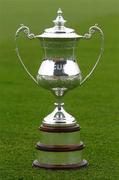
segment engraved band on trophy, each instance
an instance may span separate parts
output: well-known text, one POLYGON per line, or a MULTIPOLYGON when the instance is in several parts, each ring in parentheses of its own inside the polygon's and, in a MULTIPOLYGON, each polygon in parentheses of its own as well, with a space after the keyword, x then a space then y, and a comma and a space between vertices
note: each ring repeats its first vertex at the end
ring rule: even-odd
POLYGON ((54 27, 45 29, 43 34, 35 35, 31 33, 28 27, 22 24, 18 29, 15 34, 16 46, 16 52, 19 59, 25 70, 32 79, 37 85, 49 90, 54 94, 57 100, 54 111, 48 115, 43 119, 42 123, 39 128, 41 140, 36 144, 36 148, 38 151, 38 155, 37 159, 33 163, 33 167, 39 168, 52 169, 73 169, 77 168, 86 167, 88 164, 87 160, 83 159, 81 155, 82 151, 85 147, 84 143, 80 140, 79 131, 80 131, 80 127, 75 118, 64 110, 63 105, 62 98, 66 92, 70 90, 83 84, 91 75, 95 69, 103 53, 104 47, 104 35, 102 31, 97 24, 90 27, 88 33, 81 35, 76 34, 74 29, 68 28, 63 25, 67 22, 63 18, 61 9, 59 9, 57 13, 58 14, 54 21, 54 27), (77 43, 82 39, 90 39, 95 32, 99 33, 101 37, 101 44, 100 53, 95 64, 92 69, 86 77, 82 78, 82 73, 76 59, 75 50, 77 47, 77 43), (24 32, 28 39, 40 39, 41 46, 44 51, 44 58, 36 74, 36 78, 31 74, 23 62, 20 55, 17 43, 18 37, 19 39, 20 32, 24 32))

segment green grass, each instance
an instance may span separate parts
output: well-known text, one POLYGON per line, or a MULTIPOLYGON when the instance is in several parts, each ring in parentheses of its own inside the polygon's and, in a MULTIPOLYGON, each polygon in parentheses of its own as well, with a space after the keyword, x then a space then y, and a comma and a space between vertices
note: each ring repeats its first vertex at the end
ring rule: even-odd
MULTIPOLYGON (((119 0, 73 0, 75 1, 66 0, 0 0, 0 180, 81 180, 119 180, 119 92, 119 9, 119 0), (60 6, 64 12, 64 16, 67 21, 67 25, 75 29, 81 34, 88 31, 88 28, 95 23, 99 23, 105 34, 105 52, 102 61, 99 65, 93 77, 85 85, 70 92, 64 99, 66 110, 75 116, 82 127, 81 134, 81 139, 86 143, 86 149, 84 150, 83 157, 88 160, 90 164, 88 168, 74 171, 56 171, 36 170, 31 167, 32 161, 36 158, 34 144, 40 140, 40 134, 37 128, 41 122, 44 116, 53 110, 53 104, 55 100, 51 93, 41 88, 37 88, 35 85, 25 73, 17 59, 14 49, 15 49, 14 36, 16 30, 21 23, 27 25, 36 34, 43 32, 44 29, 52 26, 51 20, 55 19, 56 11, 60 6)), ((89 69, 91 63, 93 63, 96 57, 98 48, 98 41, 95 37, 94 40, 79 43, 80 59, 83 68, 86 67, 85 74, 89 69)), ((20 42, 23 46, 22 53, 26 61, 26 63, 31 62, 30 70, 33 65, 38 68, 42 54, 39 46, 39 42, 34 40, 34 42, 25 40, 20 42)), ((35 69, 33 69, 33 73, 35 73, 35 69)))

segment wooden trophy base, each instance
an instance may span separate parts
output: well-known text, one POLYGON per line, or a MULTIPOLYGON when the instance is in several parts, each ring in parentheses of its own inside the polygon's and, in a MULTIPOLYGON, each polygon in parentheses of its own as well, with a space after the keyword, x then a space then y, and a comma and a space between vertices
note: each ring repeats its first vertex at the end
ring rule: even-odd
POLYGON ((77 124, 72 126, 66 127, 52 127, 44 125, 41 125, 39 129, 40 129, 41 136, 40 142, 37 143, 35 147, 36 147, 38 153, 37 160, 34 161, 32 165, 32 166, 36 168, 40 168, 56 170, 75 169, 79 169, 83 167, 87 167, 88 163, 85 159, 82 159, 82 150, 86 147, 80 139, 80 133, 79 135, 80 128, 81 127, 77 124))

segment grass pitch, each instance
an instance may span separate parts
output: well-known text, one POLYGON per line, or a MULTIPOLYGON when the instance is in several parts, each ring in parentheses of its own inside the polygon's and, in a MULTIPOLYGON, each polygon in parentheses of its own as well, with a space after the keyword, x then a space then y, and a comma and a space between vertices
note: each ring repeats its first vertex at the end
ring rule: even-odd
MULTIPOLYGON (((81 180, 119 180, 119 92, 119 9, 119 0, 76 0, 72 1, 68 0, 23 0, 0 0, 0 85, 0 180, 81 180), (53 25, 51 21, 55 18, 56 12, 59 7, 64 11, 64 18, 68 21, 66 25, 75 29, 77 33, 82 34, 88 31, 88 28, 95 23, 98 23, 103 30, 105 35, 105 50, 103 58, 94 75, 84 86, 80 87, 68 93, 64 99, 65 103, 65 109, 73 115, 74 115, 82 127, 81 134, 81 139, 86 143, 86 148, 83 152, 83 157, 88 160, 90 164, 88 168, 74 171, 56 171, 36 170, 31 167, 32 161, 36 158, 34 145, 41 138, 37 129, 44 116, 52 111, 55 100, 51 93, 41 88, 37 88, 35 85, 25 73, 17 59, 15 52, 15 48, 14 35, 18 25, 22 23, 30 27, 30 28, 35 34, 42 33, 44 29, 53 25)), ((85 69, 84 74, 88 72, 91 63, 93 64, 99 48, 98 41, 95 36, 91 41, 80 42, 79 47, 79 54, 81 66, 85 69)), ((42 58, 42 53, 39 47, 39 42, 35 40, 33 42, 21 39, 21 51, 27 64, 30 61, 29 70, 34 66, 33 72, 35 75, 35 67, 37 70, 42 58)))

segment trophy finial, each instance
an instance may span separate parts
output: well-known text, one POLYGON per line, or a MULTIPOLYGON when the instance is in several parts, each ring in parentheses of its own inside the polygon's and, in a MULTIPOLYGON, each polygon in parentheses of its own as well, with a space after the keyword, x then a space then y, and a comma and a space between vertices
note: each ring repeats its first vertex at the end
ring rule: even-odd
POLYGON ((62 16, 62 10, 59 8, 57 12, 58 15, 54 21, 53 21, 55 25, 56 26, 60 29, 63 27, 66 21, 66 19, 65 21, 63 17, 62 16))
POLYGON ((60 7, 57 12, 58 15, 61 15, 62 13, 62 11, 60 7))

